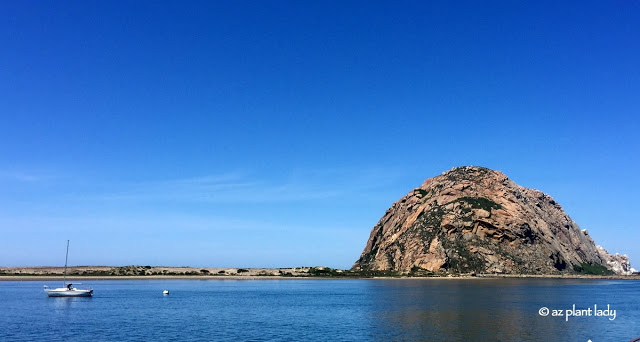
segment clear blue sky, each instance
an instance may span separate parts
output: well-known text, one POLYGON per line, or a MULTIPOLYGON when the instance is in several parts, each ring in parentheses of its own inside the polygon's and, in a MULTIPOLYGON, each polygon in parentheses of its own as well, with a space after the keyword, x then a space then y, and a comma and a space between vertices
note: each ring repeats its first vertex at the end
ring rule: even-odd
POLYGON ((0 10, 0 265, 61 265, 66 239, 72 239, 70 264, 113 264, 269 267, 320 265, 347 268, 358 258, 375 223, 392 203, 430 177, 459 165, 479 165, 501 170, 518 184, 542 190, 555 198, 575 221, 609 251, 629 254, 636 268, 640 262, 639 158, 640 102, 640 3, 632 1, 438 2, 253 1, 3 1, 0 10))

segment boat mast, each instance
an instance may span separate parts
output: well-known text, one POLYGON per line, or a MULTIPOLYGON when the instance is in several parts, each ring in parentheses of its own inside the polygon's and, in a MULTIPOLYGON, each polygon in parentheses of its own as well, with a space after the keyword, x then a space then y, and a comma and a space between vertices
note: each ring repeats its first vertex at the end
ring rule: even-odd
POLYGON ((69 244, 69 240, 67 240, 67 245, 65 261, 64 271, 63 280, 63 287, 66 286, 66 274, 67 268, 68 254, 69 244))

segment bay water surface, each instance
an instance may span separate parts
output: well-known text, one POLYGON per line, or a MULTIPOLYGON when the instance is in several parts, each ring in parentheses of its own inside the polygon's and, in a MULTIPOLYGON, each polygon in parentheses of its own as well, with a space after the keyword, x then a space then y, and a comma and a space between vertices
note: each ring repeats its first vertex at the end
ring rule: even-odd
POLYGON ((627 280, 503 279, 338 279, 192 280, 186 279, 144 280, 97 280, 84 282, 95 290, 93 298, 48 298, 43 291, 43 284, 58 287, 61 282, 45 281, 0 281, 0 341, 582 341, 627 341, 640 336, 640 281, 627 280), (609 308, 606 316, 596 316, 595 305, 598 310, 609 308), (573 305, 585 315, 576 317, 573 305), (169 296, 161 294, 164 289, 170 290, 169 296), (567 317, 568 308, 572 315, 567 317))

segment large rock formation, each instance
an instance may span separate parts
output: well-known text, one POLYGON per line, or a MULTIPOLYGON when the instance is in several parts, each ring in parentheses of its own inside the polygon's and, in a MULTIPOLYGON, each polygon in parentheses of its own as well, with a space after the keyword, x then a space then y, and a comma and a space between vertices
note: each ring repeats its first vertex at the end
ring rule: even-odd
POLYGON ((393 204, 373 229, 363 253, 353 266, 353 270, 389 270, 405 272, 423 270, 439 273, 467 273, 554 274, 566 272, 607 273, 628 274, 631 270, 627 259, 618 255, 610 255, 603 249, 598 249, 586 230, 581 230, 551 197, 537 190, 525 188, 517 185, 500 172, 485 168, 468 166, 455 168, 428 180, 393 204))

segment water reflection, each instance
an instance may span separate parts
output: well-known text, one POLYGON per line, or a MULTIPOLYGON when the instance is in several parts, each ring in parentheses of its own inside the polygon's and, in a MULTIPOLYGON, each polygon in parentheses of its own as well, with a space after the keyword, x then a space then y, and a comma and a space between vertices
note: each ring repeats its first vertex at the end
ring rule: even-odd
POLYGON ((594 284, 585 281, 536 279, 487 279, 469 280, 433 279, 407 279, 403 280, 384 280, 371 283, 370 299, 372 307, 370 318, 376 330, 375 336, 380 340, 418 340, 427 341, 440 340, 445 341, 464 340, 481 341, 496 340, 500 341, 587 340, 599 336, 609 339, 615 336, 622 340, 632 336, 629 332, 616 331, 613 326, 622 322, 613 322, 601 317, 576 317, 567 321, 562 317, 542 317, 537 312, 543 306, 551 308, 569 308, 574 304, 585 307, 598 303, 598 288, 606 291, 606 287, 593 288, 594 284))
POLYGON ((47 301, 46 306, 50 309, 50 313, 62 318, 63 317, 70 317, 78 312, 75 310, 85 307, 92 301, 92 297, 46 297, 45 300, 47 301))

